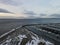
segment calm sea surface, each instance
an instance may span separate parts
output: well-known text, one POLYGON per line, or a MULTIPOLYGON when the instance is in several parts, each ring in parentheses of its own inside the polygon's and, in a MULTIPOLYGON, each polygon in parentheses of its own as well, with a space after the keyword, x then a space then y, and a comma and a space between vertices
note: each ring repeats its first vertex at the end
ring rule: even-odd
POLYGON ((15 28, 25 24, 36 24, 49 23, 60 23, 60 18, 41 18, 37 19, 0 19, 0 35, 1 35, 15 28))

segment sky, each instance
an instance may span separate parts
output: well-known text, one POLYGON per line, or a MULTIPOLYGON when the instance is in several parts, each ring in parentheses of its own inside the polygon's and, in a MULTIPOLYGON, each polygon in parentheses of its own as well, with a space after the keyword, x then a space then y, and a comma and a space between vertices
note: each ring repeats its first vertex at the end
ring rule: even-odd
POLYGON ((0 17, 5 17, 6 19, 8 15, 8 18, 12 18, 10 17, 15 18, 49 18, 53 17, 51 18, 57 17, 55 18, 60 18, 60 0, 0 0, 0 9, 4 10, 1 12, 0 10, 0 17), (3 11, 7 11, 7 13, 5 12, 3 11))

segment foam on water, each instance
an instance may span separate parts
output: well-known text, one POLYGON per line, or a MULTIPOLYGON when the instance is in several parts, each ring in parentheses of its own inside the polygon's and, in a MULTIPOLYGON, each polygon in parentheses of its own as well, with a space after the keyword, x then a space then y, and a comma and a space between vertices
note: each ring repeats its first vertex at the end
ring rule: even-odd
MULTIPOLYGON (((48 45, 54 45, 54 44, 48 41, 43 40, 45 39, 39 38, 36 34, 35 36, 31 35, 32 40, 27 42, 25 45, 38 45, 38 43, 43 42, 47 43, 45 44, 48 45)), ((1 45, 16 45, 16 41, 20 41, 18 43, 18 45, 20 45, 24 37, 25 38, 29 38, 25 35, 19 35, 13 39, 9 39, 2 43, 1 45), (14 41, 13 43, 15 44, 12 44, 11 42, 14 41)))

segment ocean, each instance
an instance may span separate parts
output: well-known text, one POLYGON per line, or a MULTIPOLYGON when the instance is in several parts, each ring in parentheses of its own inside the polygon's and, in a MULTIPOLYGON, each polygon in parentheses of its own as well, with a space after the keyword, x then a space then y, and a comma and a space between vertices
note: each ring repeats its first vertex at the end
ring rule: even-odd
POLYGON ((22 26, 20 25, 32 24, 40 24, 53 23, 60 23, 60 18, 39 18, 35 19, 0 19, 0 35, 1 35, 11 30, 16 28, 17 27, 22 26))
MULTIPOLYGON (((30 24, 42 24, 55 23, 60 23, 60 18, 39 18, 35 19, 0 19, 0 36, 3 35, 3 34, 8 32, 11 31, 11 30, 23 25, 30 24)), ((26 33, 25 31, 24 33, 26 33)), ((35 37, 34 36, 34 38, 35 38, 35 37)), ((36 38, 36 40, 37 40, 37 39, 36 38)), ((27 45, 28 45, 28 44, 27 43, 27 45)))

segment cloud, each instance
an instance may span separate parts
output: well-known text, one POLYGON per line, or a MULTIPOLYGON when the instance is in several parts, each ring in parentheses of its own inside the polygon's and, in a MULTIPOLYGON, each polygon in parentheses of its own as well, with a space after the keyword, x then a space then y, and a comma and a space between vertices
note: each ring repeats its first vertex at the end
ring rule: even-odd
POLYGON ((50 4, 53 8, 57 8, 60 7, 60 0, 51 0, 50 4))
POLYGON ((23 9, 24 8, 20 6, 16 6, 8 5, 0 3, 0 8, 7 10, 14 13, 21 13, 23 9))
POLYGON ((24 10, 24 12, 23 13, 27 15, 32 15, 32 16, 37 14, 32 11, 24 10))
POLYGON ((16 6, 22 4, 21 1, 19 4, 19 0, 15 1, 17 0, 0 0, 0 3, 4 3, 4 4, 16 6), (17 1, 18 1, 18 2, 17 3, 17 1))
POLYGON ((18 14, 22 13, 24 15, 21 17, 25 17, 28 18, 26 17, 30 18, 28 17, 32 18, 36 17, 34 18, 38 17, 38 18, 42 17, 46 18, 50 17, 51 14, 51 18, 52 17, 60 17, 59 15, 55 15, 56 14, 60 14, 60 0, 0 0, 0 8, 5 9, 3 10, 8 10, 4 12, 15 12, 13 13, 18 14), (52 16, 53 15, 54 13, 54 16, 52 16))
POLYGON ((46 16, 48 14, 45 14, 41 13, 40 16, 46 16))
POLYGON ((13 13, 9 11, 4 9, 0 8, 0 13, 13 13))
POLYGON ((50 17, 55 18, 60 18, 60 14, 54 14, 50 15, 50 17))

